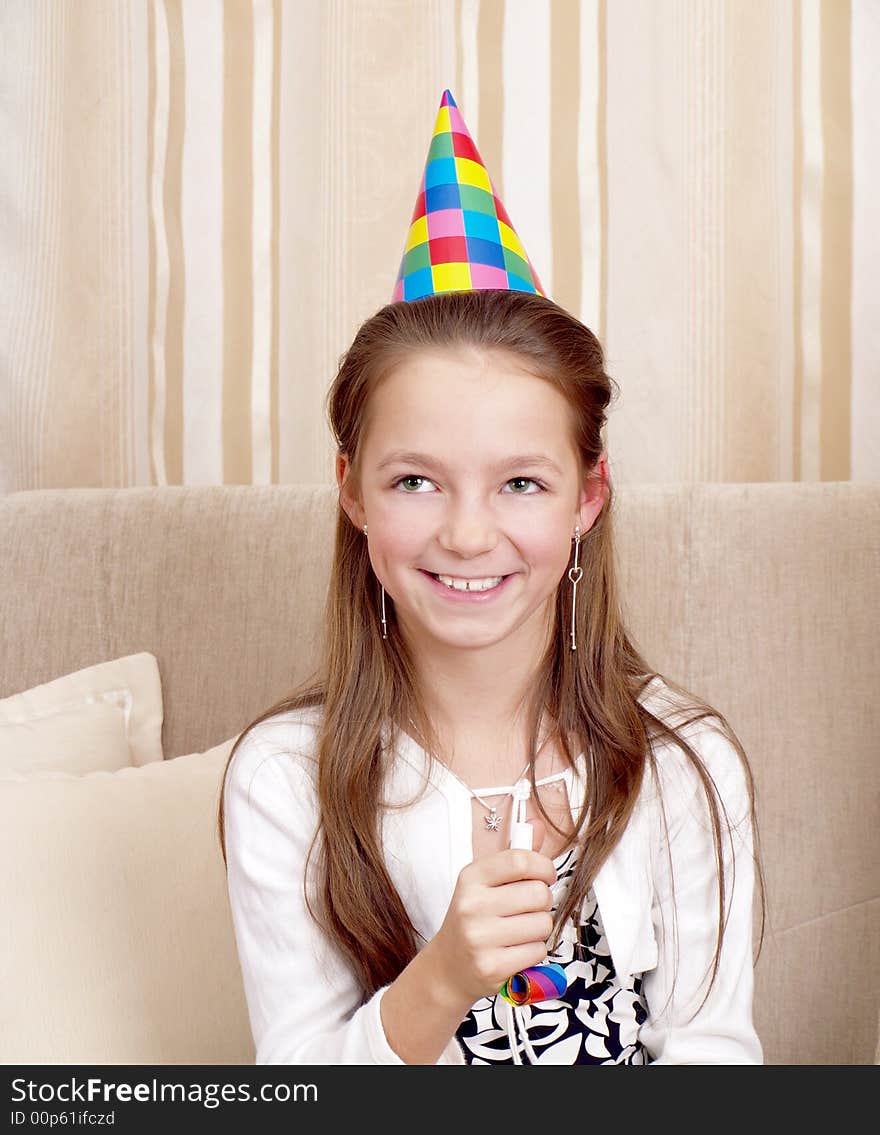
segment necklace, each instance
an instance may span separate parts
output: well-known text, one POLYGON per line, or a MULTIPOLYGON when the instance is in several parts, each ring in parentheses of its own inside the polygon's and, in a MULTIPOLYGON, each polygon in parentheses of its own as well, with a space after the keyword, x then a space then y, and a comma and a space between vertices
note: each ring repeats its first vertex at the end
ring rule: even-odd
MULTIPOLYGON (((446 771, 465 788, 468 793, 487 811, 484 821, 487 831, 500 832, 504 816, 498 814, 498 809, 489 803, 454 772, 449 766, 444 764, 446 771)), ((509 796, 515 799, 519 787, 529 768, 528 761, 520 774, 515 785, 498 789, 494 791, 483 790, 484 794, 492 798, 503 796, 509 796)), ((565 775, 564 771, 535 782, 539 784, 549 783, 553 789, 559 790, 563 787, 562 780, 565 775)), ((536 758, 552 735, 548 733, 536 750, 536 758)), ((409 723, 415 731, 415 725, 410 718, 409 723)), ((531 785, 527 782, 525 784, 530 792, 531 785)), ((552 761, 555 763, 555 753, 552 761)), ((523 798, 527 798, 527 792, 523 798)))
MULTIPOLYGON (((497 807, 490 804, 447 766, 445 766, 450 773, 488 813, 484 818, 486 831, 499 832, 504 818, 503 814, 499 815, 497 807)), ((529 767, 528 761, 513 786, 500 788, 494 791, 483 790, 484 794, 492 798, 503 796, 509 796, 515 799, 529 767)), ((563 787, 561 782, 565 772, 549 776, 535 783, 555 782, 551 785, 555 790, 563 787)), ((526 799, 531 789, 531 785, 526 781, 524 787, 524 794, 522 798, 526 799)), ((549 734, 541 743, 536 751, 536 758, 549 739, 549 734)))
MULTIPOLYGON (((452 775, 470 792, 471 796, 481 804, 488 811, 488 815, 483 818, 487 831, 499 832, 504 817, 498 815, 497 809, 489 804, 453 772, 449 770, 452 775)), ((505 790, 491 795, 495 796, 513 795, 512 791, 505 790)), ((518 783, 525 775, 529 767, 528 762, 517 779, 518 783)))

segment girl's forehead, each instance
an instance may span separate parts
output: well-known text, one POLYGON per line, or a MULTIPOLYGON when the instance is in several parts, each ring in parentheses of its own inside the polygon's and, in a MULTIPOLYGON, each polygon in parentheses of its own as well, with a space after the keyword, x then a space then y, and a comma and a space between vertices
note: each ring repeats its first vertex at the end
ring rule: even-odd
POLYGON ((390 452, 405 451, 463 457, 483 453, 489 461, 511 454, 539 453, 561 465, 567 463, 573 451, 573 412, 562 392, 550 382, 530 372, 515 358, 499 352, 422 352, 406 359, 385 376, 373 393, 369 409, 367 433, 362 442, 370 460, 384 461, 390 452))
POLYGON ((464 379, 488 381, 505 375, 516 374, 542 381, 534 372, 534 366, 526 357, 518 355, 510 349, 462 344, 448 347, 439 346, 418 348, 407 351, 391 369, 388 375, 445 375, 454 375, 464 379))
POLYGON ((537 408, 548 414, 565 415, 568 408, 567 400, 556 386, 530 369, 527 362, 509 353, 464 348, 456 351, 423 351, 407 356, 389 371, 373 391, 371 401, 382 404, 383 410, 395 409, 409 414, 422 412, 434 416, 438 410, 453 412, 460 409, 465 414, 485 409, 494 412, 523 409, 532 412, 537 408))

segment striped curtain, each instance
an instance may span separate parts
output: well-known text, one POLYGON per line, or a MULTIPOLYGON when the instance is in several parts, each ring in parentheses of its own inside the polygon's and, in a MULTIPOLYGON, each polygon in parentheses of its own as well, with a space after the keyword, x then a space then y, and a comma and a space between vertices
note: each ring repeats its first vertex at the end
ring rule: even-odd
POLYGON ((359 323, 390 298, 441 92, 450 86, 547 292, 597 331, 620 392, 606 435, 615 482, 676 481, 879 480, 880 445, 877 177, 880 160, 880 5, 874 0, 243 0, 32 0, 0 6, 0 492, 49 487, 333 481, 332 445, 324 413, 324 394, 359 323))

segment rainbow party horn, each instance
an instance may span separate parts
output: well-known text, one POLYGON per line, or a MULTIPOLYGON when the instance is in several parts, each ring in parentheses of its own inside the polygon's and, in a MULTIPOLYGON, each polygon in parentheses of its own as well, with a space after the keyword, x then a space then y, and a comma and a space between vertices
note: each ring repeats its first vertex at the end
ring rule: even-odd
MULTIPOLYGON (((538 966, 528 968, 513 975, 504 982, 499 991, 503 998, 513 1005, 532 1004, 546 1000, 561 997, 567 988, 568 982, 565 972, 561 966, 555 963, 545 963, 538 966)), ((514 787, 512 794, 514 802, 511 830, 510 847, 532 850, 533 828, 526 821, 526 808, 531 790, 530 782, 522 777, 514 787)))
POLYGON ((532 1004, 546 1000, 561 997, 564 993, 568 984, 565 972, 561 966, 555 963, 548 963, 535 967, 531 967, 515 974, 506 980, 499 991, 503 998, 514 1005, 532 1004))

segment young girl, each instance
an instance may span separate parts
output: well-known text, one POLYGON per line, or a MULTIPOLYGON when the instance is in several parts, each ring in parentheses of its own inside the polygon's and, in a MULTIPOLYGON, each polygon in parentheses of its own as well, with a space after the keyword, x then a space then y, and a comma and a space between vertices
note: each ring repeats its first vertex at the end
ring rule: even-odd
POLYGON ((601 436, 613 390, 599 342, 583 324, 509 269, 508 284, 447 290, 423 290, 410 296, 405 258, 394 300, 365 322, 345 355, 327 399, 337 450, 339 507, 327 602, 324 654, 311 681, 253 721, 237 739, 227 767, 219 817, 233 921, 258 1064, 539 1064, 761 1063, 763 1053, 752 1023, 752 915, 756 828, 752 780, 745 752, 723 715, 649 667, 623 627, 615 569, 613 492, 601 436), (562 982, 530 1002, 513 1004, 508 978, 552 971, 562 982), (532 849, 508 846, 515 818, 532 826, 532 849))

